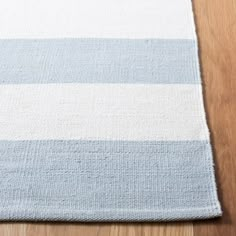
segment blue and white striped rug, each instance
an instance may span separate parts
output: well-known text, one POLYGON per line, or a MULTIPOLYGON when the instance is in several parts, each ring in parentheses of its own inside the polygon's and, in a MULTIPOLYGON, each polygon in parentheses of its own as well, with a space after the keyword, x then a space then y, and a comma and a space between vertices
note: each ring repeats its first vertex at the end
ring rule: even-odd
POLYGON ((1 2, 0 14, 0 220, 48 220, 83 221, 163 221, 209 218, 221 215, 221 210, 217 197, 210 140, 204 111, 196 35, 191 4, 191 0, 36 0, 10 0, 1 2))

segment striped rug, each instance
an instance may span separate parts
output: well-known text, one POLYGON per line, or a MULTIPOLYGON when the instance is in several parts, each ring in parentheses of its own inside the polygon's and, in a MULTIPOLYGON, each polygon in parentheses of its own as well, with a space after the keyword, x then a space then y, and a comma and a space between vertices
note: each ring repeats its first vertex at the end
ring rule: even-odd
POLYGON ((222 215, 217 197, 212 152, 203 103, 197 44, 191 0, 12 0, 1 2, 0 13, 0 220, 49 220, 72 221, 166 221, 210 218, 222 215))

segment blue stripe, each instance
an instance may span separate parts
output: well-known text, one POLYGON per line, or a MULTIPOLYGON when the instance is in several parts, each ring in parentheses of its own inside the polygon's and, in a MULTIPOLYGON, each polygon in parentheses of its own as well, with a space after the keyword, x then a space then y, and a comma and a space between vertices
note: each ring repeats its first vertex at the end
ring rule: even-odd
POLYGON ((91 220, 168 220, 192 218, 206 218, 220 215, 221 211, 216 196, 211 148, 208 141, 155 142, 111 141, 0 141, 0 219, 16 219, 91 220))
POLYGON ((136 39, 64 39, 30 40, 19 40, 0 40, 0 83, 4 84, 45 83, 142 83, 184 83, 191 84, 200 83, 198 64, 197 46, 195 40, 164 40, 154 39, 150 40, 136 39))

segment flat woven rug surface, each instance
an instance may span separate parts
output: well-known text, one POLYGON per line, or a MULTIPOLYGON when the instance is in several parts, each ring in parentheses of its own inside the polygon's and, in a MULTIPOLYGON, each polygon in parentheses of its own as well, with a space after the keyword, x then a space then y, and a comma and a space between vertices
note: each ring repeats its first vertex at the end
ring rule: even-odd
POLYGON ((0 220, 44 220, 77 221, 167 221, 210 218, 220 216, 221 210, 217 196, 211 144, 205 115, 198 55, 198 48, 191 0, 43 0, 39 1, 25 0, 10 0, 1 2, 0 13, 0 220))

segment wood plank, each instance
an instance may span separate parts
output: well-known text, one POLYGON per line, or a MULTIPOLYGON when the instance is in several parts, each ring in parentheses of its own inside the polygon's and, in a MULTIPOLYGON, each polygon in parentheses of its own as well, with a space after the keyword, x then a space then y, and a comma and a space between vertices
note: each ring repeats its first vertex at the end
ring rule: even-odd
POLYGON ((205 102, 209 124, 211 129, 216 167, 217 180, 220 197, 223 207, 223 217, 219 219, 195 222, 194 225, 194 235, 199 236, 236 235, 236 151, 236 0, 196 0, 194 4, 200 46, 204 87, 205 102))
POLYGON ((189 223, 163 223, 129 224, 122 223, 116 224, 115 223, 109 224, 108 223, 104 224, 94 224, 86 223, 88 224, 76 223, 6 223, 0 225, 0 235, 7 236, 96 236, 157 236, 193 236, 193 227, 191 222, 189 223))

